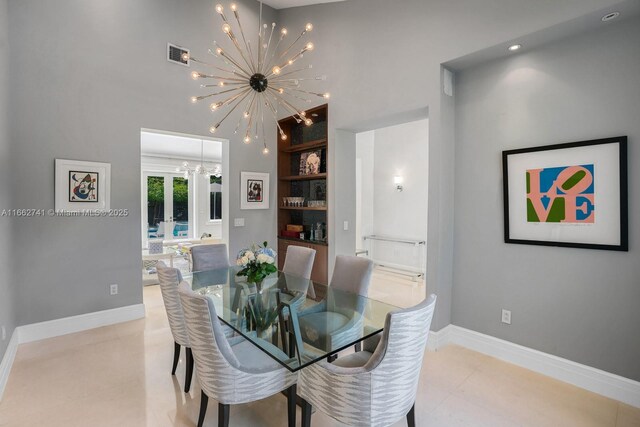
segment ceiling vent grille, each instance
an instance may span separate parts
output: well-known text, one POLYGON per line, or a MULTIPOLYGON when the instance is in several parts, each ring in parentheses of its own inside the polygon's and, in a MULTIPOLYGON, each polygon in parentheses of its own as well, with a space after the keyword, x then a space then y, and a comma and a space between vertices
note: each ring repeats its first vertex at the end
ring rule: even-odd
POLYGON ((170 43, 167 43, 167 61, 189 67, 190 65, 190 59, 183 59, 183 54, 189 54, 189 50, 170 43))

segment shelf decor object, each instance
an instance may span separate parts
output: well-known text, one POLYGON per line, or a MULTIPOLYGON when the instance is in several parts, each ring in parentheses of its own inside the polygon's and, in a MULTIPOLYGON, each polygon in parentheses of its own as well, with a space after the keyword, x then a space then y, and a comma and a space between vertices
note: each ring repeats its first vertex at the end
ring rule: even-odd
POLYGON ((244 210, 253 209, 269 209, 269 173, 251 172, 241 172, 241 193, 240 208, 244 210))
MULTIPOLYGON (((210 84, 201 84, 202 88, 216 88, 217 90, 204 95, 190 97, 193 103, 211 98, 210 110, 221 117, 209 128, 213 134, 233 112, 240 107, 241 113, 234 132, 242 131, 244 135, 243 141, 247 144, 262 137, 264 155, 269 154, 264 129, 265 117, 278 123, 279 108, 290 114, 299 123, 303 123, 309 126, 314 123, 304 110, 293 105, 300 101, 311 103, 311 97, 329 98, 329 93, 319 93, 301 89, 301 82, 308 80, 326 80, 326 76, 302 77, 303 73, 311 69, 311 65, 296 67, 295 63, 307 53, 315 49, 312 42, 301 42, 314 26, 308 22, 300 34, 290 43, 287 38, 288 29, 282 28, 276 33, 276 22, 269 25, 262 22, 262 2, 260 2, 258 41, 254 46, 246 36, 240 19, 237 4, 231 4, 229 8, 235 19, 233 26, 231 20, 226 17, 224 7, 220 4, 214 6, 222 21, 222 31, 232 44, 232 51, 228 51, 214 41, 215 49, 208 52, 219 60, 214 65, 193 57, 188 53, 183 54, 182 59, 209 68, 208 72, 192 71, 191 76, 194 80, 209 79, 215 81, 210 84)), ((278 124, 280 138, 284 140, 288 137, 278 124)))
POLYGON ((503 151, 504 237, 506 243, 511 243, 623 251, 628 251, 627 149, 627 136, 503 151))
POLYGON ((106 163, 60 159, 55 159, 55 210, 75 212, 82 210, 106 211, 110 210, 111 165, 106 163))

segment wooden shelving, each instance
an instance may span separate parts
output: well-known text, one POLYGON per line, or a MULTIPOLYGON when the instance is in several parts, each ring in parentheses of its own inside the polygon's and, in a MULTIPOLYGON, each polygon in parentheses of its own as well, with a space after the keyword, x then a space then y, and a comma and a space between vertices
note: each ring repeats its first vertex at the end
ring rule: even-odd
MULTIPOLYGON (((278 133, 278 167, 278 200, 280 204, 285 197, 303 197, 307 200, 326 200, 327 161, 328 157, 328 108, 326 104, 306 111, 307 115, 315 122, 310 126, 297 122, 292 116, 278 121, 287 138, 283 141, 278 133), (316 154, 320 159, 318 174, 301 175, 300 171, 309 166, 304 163, 305 152, 316 154)), ((278 251, 279 269, 283 268, 286 252, 289 246, 301 246, 314 249, 316 253, 311 279, 316 283, 328 284, 328 259, 329 243, 326 238, 328 227, 327 206, 315 207, 297 207, 280 205, 278 209, 278 251), (304 229, 305 239, 281 236, 280 231, 285 230, 288 224, 302 225, 304 229), (316 240, 318 229, 322 230, 322 240, 316 240)))
POLYGON ((281 207, 278 209, 290 210, 313 211, 327 211, 327 207, 326 206, 320 207, 298 207, 280 206, 281 207))
POLYGON ((288 153, 301 152, 310 150, 318 148, 322 148, 327 146, 327 139, 319 139, 321 140, 312 141, 292 146, 289 148, 282 149, 282 151, 288 153))
POLYGON ((327 175, 326 173, 318 173, 320 174, 308 175, 297 175, 283 176, 279 177, 279 180, 286 181, 302 181, 320 179, 326 179, 327 175))

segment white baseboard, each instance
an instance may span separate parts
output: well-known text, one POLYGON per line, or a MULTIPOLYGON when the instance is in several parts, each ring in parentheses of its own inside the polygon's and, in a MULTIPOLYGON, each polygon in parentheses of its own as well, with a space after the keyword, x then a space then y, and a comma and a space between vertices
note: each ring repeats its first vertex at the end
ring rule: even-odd
POLYGON ((18 327, 20 344, 82 331, 142 318, 145 316, 145 311, 144 304, 138 304, 118 308, 90 313, 26 325, 18 327))
POLYGON ((3 393, 6 385, 8 381, 10 371, 14 361, 18 346, 18 335, 17 330, 14 330, 8 345, 5 352, 4 356, 0 362, 0 402, 2 399, 3 393))
POLYGON ((536 350, 467 329, 453 325, 449 325, 437 332, 430 331, 428 349, 435 350, 447 344, 455 344, 514 364, 542 374, 633 406, 640 408, 640 382, 536 350))
POLYGON ((17 327, 14 331, 4 356, 0 364, 0 398, 1 400, 19 344, 55 337, 68 334, 138 319, 146 317, 144 304, 136 304, 128 306, 58 319, 32 324, 17 327))

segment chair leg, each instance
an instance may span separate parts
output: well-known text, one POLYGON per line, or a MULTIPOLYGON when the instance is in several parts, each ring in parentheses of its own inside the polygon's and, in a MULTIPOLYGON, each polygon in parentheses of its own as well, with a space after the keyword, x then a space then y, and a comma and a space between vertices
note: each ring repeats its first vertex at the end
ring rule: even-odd
POLYGON ((338 355, 336 354, 332 354, 334 355, 327 356, 327 361, 328 363, 332 363, 334 361, 338 358, 338 355))
POLYGON ((296 403, 297 395, 297 387, 295 383, 286 390, 288 411, 288 427, 296 427, 296 409, 297 401, 296 403))
POLYGON ((186 366, 185 383, 185 387, 184 392, 187 393, 189 392, 193 375, 194 360, 191 348, 186 347, 186 366))
POLYGON ((197 427, 202 427, 203 425, 207 409, 208 401, 208 397, 203 390, 202 392, 201 390, 201 398, 199 416, 197 427))
POLYGON ((174 357, 172 370, 171 374, 174 375, 177 368, 178 363, 180 354, 180 345, 176 342, 174 342, 174 357))
POLYGON ((311 425, 311 421, 312 407, 306 400, 302 399, 301 398, 302 414, 302 420, 301 426, 304 427, 310 427, 311 425))
POLYGON ((359 352, 362 351, 362 342, 359 342, 355 344, 354 349, 355 347, 355 352, 359 352))
POLYGON ((218 427, 229 427, 229 420, 230 406, 227 404, 218 403, 218 427))
POLYGON ((407 420, 408 427, 414 427, 416 426, 415 421, 415 402, 406 416, 407 420))

